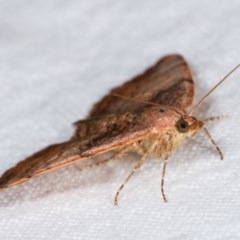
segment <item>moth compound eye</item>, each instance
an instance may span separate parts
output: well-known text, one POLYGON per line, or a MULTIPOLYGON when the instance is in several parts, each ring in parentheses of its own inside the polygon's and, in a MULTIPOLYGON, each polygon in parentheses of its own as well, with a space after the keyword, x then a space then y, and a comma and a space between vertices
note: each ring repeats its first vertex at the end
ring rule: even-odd
POLYGON ((188 131, 189 130, 189 126, 188 122, 184 121, 186 120, 181 119, 180 118, 177 122, 176 126, 179 132, 184 133, 188 131))
POLYGON ((160 107, 159 112, 164 113, 165 111, 162 107, 161 109, 160 107))

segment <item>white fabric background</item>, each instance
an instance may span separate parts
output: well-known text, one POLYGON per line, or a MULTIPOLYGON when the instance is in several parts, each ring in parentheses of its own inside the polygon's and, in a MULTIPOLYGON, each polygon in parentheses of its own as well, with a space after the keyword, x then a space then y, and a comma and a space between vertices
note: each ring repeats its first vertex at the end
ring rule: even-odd
MULTIPOLYGON (((231 69, 240 62, 240 1, 224 1, 210 0, 196 1, 162 1, 127 0, 115 1, 104 0, 78 1, 0 0, 0 156, 0 174, 29 155, 49 144, 66 140, 73 132, 72 122, 85 117, 92 104, 109 91, 113 86, 117 86, 143 70, 167 53, 182 53, 190 64, 194 74, 196 90, 195 102, 231 69)), ((130 156, 121 161, 114 161, 104 166, 80 173, 72 166, 50 173, 13 188, 0 193, 0 239, 45 239, 227 239, 240 239, 240 215, 239 112, 239 81, 240 75, 239 70, 213 93, 199 111, 197 116, 206 116, 228 114, 230 119, 212 123, 208 128, 225 155, 225 161, 220 161, 218 155, 203 135, 186 142, 177 152, 172 155, 168 166, 165 189, 169 200, 168 204, 163 203, 160 194, 160 184, 161 164, 150 159, 141 172, 136 175, 121 194, 119 207, 113 206, 113 198, 117 189, 134 164, 130 156)))

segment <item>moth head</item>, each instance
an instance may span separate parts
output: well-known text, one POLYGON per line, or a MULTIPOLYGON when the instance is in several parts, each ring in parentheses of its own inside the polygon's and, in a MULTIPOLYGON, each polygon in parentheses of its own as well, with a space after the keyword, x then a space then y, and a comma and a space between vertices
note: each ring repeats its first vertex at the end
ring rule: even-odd
POLYGON ((201 121, 192 116, 182 116, 182 117, 178 119, 176 123, 176 127, 179 133, 184 133, 188 135, 189 137, 193 136, 204 126, 204 122, 201 121))

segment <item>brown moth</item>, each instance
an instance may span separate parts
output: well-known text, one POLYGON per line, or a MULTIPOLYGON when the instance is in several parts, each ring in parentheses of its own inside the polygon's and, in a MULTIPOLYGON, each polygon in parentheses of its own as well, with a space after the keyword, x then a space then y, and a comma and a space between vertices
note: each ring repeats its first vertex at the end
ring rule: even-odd
MULTIPOLYGON (((164 176, 169 155, 181 145, 185 138, 194 136, 201 129, 203 129, 220 154, 221 159, 223 159, 223 155, 211 137, 205 126, 205 122, 193 117, 189 111, 193 100, 194 92, 194 85, 191 73, 189 67, 183 57, 179 55, 168 55, 159 61, 145 72, 122 85, 114 89, 95 105, 86 119, 75 122, 76 131, 73 137, 69 140, 63 143, 52 145, 36 153, 22 161, 12 168, 6 171, 0 178, 0 190, 11 187, 29 180, 29 179, 87 158, 92 157, 111 151, 115 152, 110 158, 101 160, 92 165, 98 165, 119 157, 128 152, 135 152, 141 156, 132 170, 118 190, 115 196, 115 204, 118 204, 118 196, 121 190, 136 171, 140 169, 147 157, 151 157, 164 160, 162 176, 161 190, 164 201, 167 201, 164 192, 164 176)), ((214 87, 193 109, 196 109, 201 102, 228 76, 231 72, 214 87)), ((88 165, 83 168, 92 167, 88 165)))

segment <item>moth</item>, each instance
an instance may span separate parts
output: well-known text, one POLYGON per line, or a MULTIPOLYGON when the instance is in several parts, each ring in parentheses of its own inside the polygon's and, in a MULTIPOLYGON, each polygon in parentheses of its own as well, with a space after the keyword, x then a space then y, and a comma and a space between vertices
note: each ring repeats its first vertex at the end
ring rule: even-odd
POLYGON ((109 158, 100 160, 92 165, 86 165, 85 168, 104 163, 113 159, 119 158, 129 152, 133 152, 138 154, 139 158, 135 165, 118 190, 113 201, 117 206, 119 194, 130 179, 141 167, 149 157, 158 159, 162 159, 163 163, 161 186, 161 191, 164 202, 168 202, 164 190, 164 179, 169 156, 174 151, 183 143, 186 138, 194 136, 201 130, 203 130, 214 146, 223 160, 223 155, 219 148, 210 135, 206 127, 207 120, 200 120, 191 115, 202 102, 233 70, 199 101, 199 103, 190 110, 193 101, 194 93, 194 84, 190 68, 182 56, 177 54, 165 56, 154 65, 141 74, 120 86, 113 89, 97 103, 93 107, 88 117, 75 123, 76 129, 75 134, 67 141, 62 143, 49 146, 27 158, 5 172, 0 179, 0 190, 8 188, 27 181, 32 178, 46 173, 73 163, 111 151, 115 152, 109 158))

